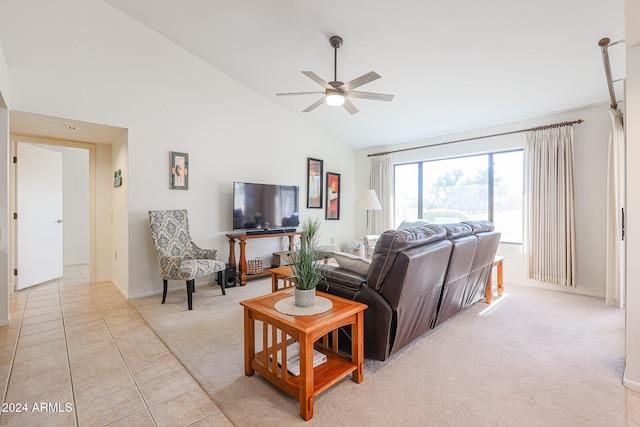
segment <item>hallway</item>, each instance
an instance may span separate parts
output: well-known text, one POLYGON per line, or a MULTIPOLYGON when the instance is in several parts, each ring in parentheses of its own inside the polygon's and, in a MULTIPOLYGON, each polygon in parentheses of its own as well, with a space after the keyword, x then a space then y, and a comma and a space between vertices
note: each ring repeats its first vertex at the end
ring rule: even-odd
POLYGON ((11 294, 11 324, 0 328, 0 382, 5 404, 16 404, 3 410, 0 425, 92 426, 111 425, 159 426, 230 425, 226 418, 152 330, 136 310, 110 282, 87 284, 88 269, 80 266, 64 270, 66 277, 11 294))

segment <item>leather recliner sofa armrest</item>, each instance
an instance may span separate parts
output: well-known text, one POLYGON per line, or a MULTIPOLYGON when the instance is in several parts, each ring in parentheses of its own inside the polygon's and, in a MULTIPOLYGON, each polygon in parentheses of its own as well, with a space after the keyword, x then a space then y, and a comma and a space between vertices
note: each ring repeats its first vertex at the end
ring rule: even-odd
MULTIPOLYGON (((324 282, 328 282, 351 290, 356 293, 367 280, 366 276, 357 273, 346 269, 330 265, 322 265, 322 275, 325 280, 320 285, 324 282)), ((320 286, 320 290, 322 290, 322 286, 320 286)))
MULTIPOLYGON (((366 283, 366 276, 336 266, 324 265, 323 270, 323 279, 317 286, 317 290, 347 299, 367 304, 368 308, 364 312, 364 349, 366 358, 376 360, 385 360, 392 344, 390 340, 393 323, 393 311, 391 307, 379 293, 369 288, 366 283)), ((350 353, 351 345, 350 334, 341 329, 339 348, 346 353, 350 353)))

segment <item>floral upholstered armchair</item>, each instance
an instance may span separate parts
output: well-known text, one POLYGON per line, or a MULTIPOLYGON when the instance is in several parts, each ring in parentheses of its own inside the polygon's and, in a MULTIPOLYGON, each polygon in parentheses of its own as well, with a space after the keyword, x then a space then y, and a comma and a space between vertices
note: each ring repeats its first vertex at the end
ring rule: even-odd
MULTIPOLYGON (((192 240, 190 236, 188 222, 188 213, 186 209, 176 210, 149 211, 149 215, 152 239, 157 253, 157 257, 163 282, 163 294, 162 303, 165 303, 168 284, 168 280, 185 280, 187 288, 188 309, 192 310, 192 294, 195 290, 195 279, 204 276, 225 270, 225 263, 217 260, 217 250, 199 248, 192 240)), ((222 293, 226 295, 224 281, 221 281, 222 293)))

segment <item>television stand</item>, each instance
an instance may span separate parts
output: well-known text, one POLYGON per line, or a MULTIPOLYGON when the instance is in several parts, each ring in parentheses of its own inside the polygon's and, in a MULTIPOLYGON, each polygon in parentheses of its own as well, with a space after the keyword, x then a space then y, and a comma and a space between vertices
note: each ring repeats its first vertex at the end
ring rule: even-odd
POLYGON ((270 268, 265 268, 262 273, 250 275, 246 274, 247 268, 245 247, 248 240, 260 238, 287 237, 289 238, 289 250, 292 251, 294 247, 294 237, 302 233, 298 231, 292 231, 280 230, 271 232, 268 230, 265 232, 260 232, 255 234, 239 233, 226 234, 229 240, 229 264, 236 265, 235 248, 235 241, 238 240, 240 249, 240 259, 237 268, 240 285, 244 287, 248 278, 254 278, 266 276, 270 274, 270 268))
POLYGON ((273 229, 258 229, 246 230, 244 233, 247 235, 254 235, 275 234, 282 235, 287 233, 294 232, 297 230, 294 228, 275 228, 273 229))

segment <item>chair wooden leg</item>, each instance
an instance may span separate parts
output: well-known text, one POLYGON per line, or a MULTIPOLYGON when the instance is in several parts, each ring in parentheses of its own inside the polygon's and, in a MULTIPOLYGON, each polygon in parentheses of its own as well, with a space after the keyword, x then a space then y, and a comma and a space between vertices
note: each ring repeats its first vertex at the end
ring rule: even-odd
POLYGON ((217 277, 218 284, 220 285, 221 289, 223 295, 226 295, 226 289, 225 291, 226 285, 226 272, 222 270, 221 274, 218 274, 217 277))
POLYGON ((163 279, 163 293, 162 304, 164 304, 166 299, 167 292, 168 286, 168 281, 163 279))
POLYGON ((195 280, 188 280, 186 283, 187 289, 188 309, 192 311, 192 295, 194 287, 194 284, 195 280))

